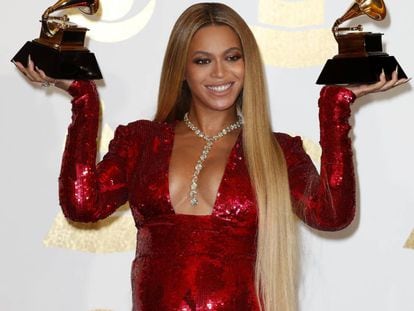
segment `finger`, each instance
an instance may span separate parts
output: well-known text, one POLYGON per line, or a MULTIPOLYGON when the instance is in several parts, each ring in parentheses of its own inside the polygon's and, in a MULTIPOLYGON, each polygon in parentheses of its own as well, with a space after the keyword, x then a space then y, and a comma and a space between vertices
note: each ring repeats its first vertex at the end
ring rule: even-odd
POLYGON ((409 82, 411 79, 412 78, 408 78, 404 79, 400 79, 396 82, 394 86, 398 86, 409 82))
POLYGON ((386 75, 383 68, 382 71, 379 77, 379 81, 371 85, 370 86, 371 91, 375 92, 376 91, 380 90, 387 82, 386 77, 386 75))
POLYGON ((36 73, 37 72, 40 76, 41 78, 46 80, 48 78, 44 72, 44 71, 39 68, 40 67, 35 66, 36 73))
POLYGON ((391 89, 393 87, 394 87, 398 80, 398 71, 397 69, 392 72, 391 79, 386 82, 379 90, 380 92, 385 91, 391 89))
POLYGON ((19 62, 13 61, 13 62, 20 72, 21 71, 23 73, 27 72, 26 71, 25 67, 19 62))
POLYGON ((366 95, 364 94, 379 92, 384 86, 387 82, 386 77, 384 70, 383 69, 379 77, 379 81, 375 83, 361 86, 362 90, 362 95, 366 95))
POLYGON ((27 70, 26 67, 25 67, 19 62, 17 62, 13 61, 13 62, 19 71, 24 75, 31 81, 33 82, 33 78, 29 75, 27 70))
MULTIPOLYGON (((399 80, 398 79, 398 67, 392 72, 390 80, 386 80, 386 76, 384 70, 381 73, 379 78, 380 78, 379 82, 376 83, 368 87, 367 90, 369 92, 381 92, 386 91, 396 86, 399 80)), ((402 81, 398 83, 405 83, 402 81)))
POLYGON ((381 91, 385 91, 395 87, 406 83, 410 81, 411 79, 412 78, 406 79, 398 79, 398 66, 395 71, 392 74, 392 79, 388 81, 386 85, 381 89, 381 91))
POLYGON ((42 80, 42 81, 46 81, 52 84, 55 84, 56 83, 56 79, 51 78, 46 75, 44 71, 39 68, 40 67, 35 66, 35 69, 36 71, 39 75, 42 80))
MULTIPOLYGON (((46 78, 42 77, 39 71, 38 72, 38 67, 36 66, 35 65, 29 54, 28 61, 28 65, 26 71, 29 77, 30 76, 33 80, 33 82, 38 82, 42 83, 47 81, 48 82, 46 78)), ((47 76, 45 75, 44 75, 45 77, 47 76)))
POLYGON ((31 58, 30 53, 28 56, 28 65, 27 67, 29 71, 34 71, 34 63, 31 58))
POLYGON ((25 71, 26 71, 24 66, 19 62, 13 61, 14 65, 18 68, 17 69, 23 73, 25 73, 25 71))
POLYGON ((42 82, 42 79, 39 74, 35 69, 35 65, 29 54, 28 59, 28 64, 26 72, 37 82, 42 82))
POLYGON ((47 76, 44 71, 39 68, 36 65, 35 68, 42 80, 42 86, 56 86, 57 80, 47 76))
POLYGON ((31 78, 33 82, 43 82, 43 79, 41 77, 36 71, 32 70, 28 70, 27 73, 28 77, 30 77, 31 78))
POLYGON ((34 67, 34 63, 31 58, 30 53, 28 56, 27 67, 24 69, 26 69, 26 73, 29 79, 33 82, 39 82, 39 77, 37 73, 35 72, 34 67))

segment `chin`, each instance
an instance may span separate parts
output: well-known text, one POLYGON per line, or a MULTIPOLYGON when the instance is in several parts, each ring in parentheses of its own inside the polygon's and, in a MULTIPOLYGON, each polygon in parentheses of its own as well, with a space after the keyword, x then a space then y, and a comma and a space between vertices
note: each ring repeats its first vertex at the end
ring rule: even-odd
POLYGON ((231 109, 235 106, 237 99, 237 97, 233 97, 229 98, 215 99, 207 101, 206 102, 206 106, 212 109, 216 110, 223 111, 231 109))
POLYGON ((208 108, 215 111, 226 111, 234 108, 235 106, 235 102, 233 102, 229 103, 217 104, 217 103, 209 105, 204 105, 208 108))

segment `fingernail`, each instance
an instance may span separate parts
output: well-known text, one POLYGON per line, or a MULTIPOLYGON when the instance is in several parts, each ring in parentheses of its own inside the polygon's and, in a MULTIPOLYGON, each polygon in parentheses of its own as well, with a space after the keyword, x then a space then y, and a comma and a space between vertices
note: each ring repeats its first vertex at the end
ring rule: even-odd
POLYGON ((398 75, 398 70, 399 66, 397 64, 395 71, 398 75))
POLYGON ((412 78, 407 78, 405 79, 399 79, 401 80, 398 80, 402 82, 398 83, 398 85, 404 84, 409 82, 411 79, 412 78))

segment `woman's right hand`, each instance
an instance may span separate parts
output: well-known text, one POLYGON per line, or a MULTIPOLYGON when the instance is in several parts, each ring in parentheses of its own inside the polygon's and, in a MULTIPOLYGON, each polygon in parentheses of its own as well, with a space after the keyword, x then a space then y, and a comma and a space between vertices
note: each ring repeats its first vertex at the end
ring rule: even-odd
POLYGON ((55 79, 47 76, 44 71, 38 68, 31 59, 29 54, 27 67, 23 66, 20 62, 14 62, 19 71, 30 81, 36 83, 40 83, 40 85, 45 87, 53 85, 65 91, 67 91, 74 80, 55 79))

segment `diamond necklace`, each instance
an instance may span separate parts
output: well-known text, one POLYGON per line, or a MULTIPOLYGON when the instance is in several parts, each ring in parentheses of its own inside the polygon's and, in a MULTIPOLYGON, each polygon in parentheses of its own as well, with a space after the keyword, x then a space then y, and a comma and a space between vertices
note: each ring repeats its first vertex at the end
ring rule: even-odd
POLYGON ((217 134, 214 136, 208 136, 205 134, 192 123, 191 122, 188 117, 188 111, 184 116, 183 122, 199 137, 205 139, 206 143, 203 148, 202 152, 199 158, 196 163, 194 172, 192 177, 189 194, 190 198, 190 202, 192 207, 196 207, 198 205, 198 201, 197 197, 198 193, 198 177, 203 167, 203 163, 206 159, 212 147, 213 143, 224 136, 232 131, 241 127, 243 122, 242 123, 242 118, 239 114, 238 121, 230 125, 223 129, 217 134))

